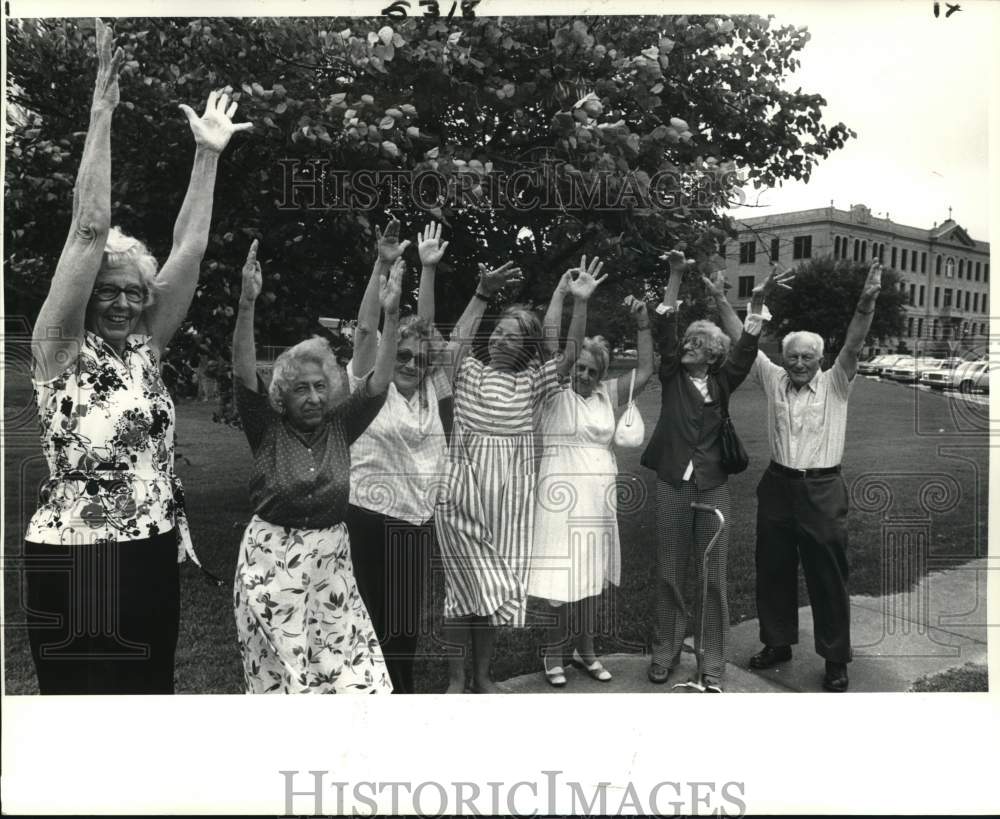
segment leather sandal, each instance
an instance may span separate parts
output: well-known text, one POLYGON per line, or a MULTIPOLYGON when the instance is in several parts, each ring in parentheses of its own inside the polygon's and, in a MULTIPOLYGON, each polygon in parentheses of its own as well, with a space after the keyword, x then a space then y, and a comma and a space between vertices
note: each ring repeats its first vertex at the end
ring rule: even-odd
POLYGON ((612 680, 612 675, 603 665, 599 660, 595 659, 592 664, 587 665, 579 653, 575 648, 574 650, 571 663, 587 672, 594 680, 605 682, 612 680))
POLYGON ((562 687, 566 685, 567 681, 564 669, 560 664, 550 669, 547 664, 547 658, 543 657, 543 667, 546 680, 552 687, 562 687))

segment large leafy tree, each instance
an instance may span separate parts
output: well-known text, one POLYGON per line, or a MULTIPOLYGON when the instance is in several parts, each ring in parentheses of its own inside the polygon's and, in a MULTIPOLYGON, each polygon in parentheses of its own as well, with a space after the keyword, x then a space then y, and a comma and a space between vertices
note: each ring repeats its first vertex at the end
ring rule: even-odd
MULTIPOLYGON (((626 293, 651 293, 665 281, 660 254, 676 245, 700 263, 686 286, 695 301, 719 243, 734 232, 722 209, 739 196, 739 184, 769 185, 786 178, 807 179, 814 164, 854 135, 844 125, 822 123, 823 97, 790 88, 808 31, 753 15, 728 18, 713 16, 552 18, 542 16, 464 20, 321 18, 117 19, 116 38, 128 54, 112 136, 114 220, 164 258, 189 171, 192 147, 179 102, 197 106, 211 89, 231 84, 254 131, 231 144, 221 165, 212 234, 198 295, 171 355, 225 355, 242 260, 252 237, 260 238, 266 303, 258 322, 264 340, 279 345, 300 339, 320 315, 352 316, 370 269, 374 227, 393 212, 411 234, 431 217, 446 221, 451 245, 439 275, 439 316, 454 318, 475 285, 476 263, 515 259, 525 272, 524 288, 511 296, 538 305, 546 300, 557 277, 583 253, 605 257, 612 276, 594 299, 590 329, 617 341, 633 332, 619 303, 626 293), (462 195, 419 202, 381 186, 365 201, 338 208, 332 181, 323 196, 300 183, 290 196, 289 179, 303 180, 319 162, 331 170, 437 174, 462 195), (504 202, 495 188, 497 173, 526 172, 504 202)), ((32 317, 44 296, 69 219, 73 181, 83 142, 94 67, 92 22, 78 20, 8 20, 8 108, 18 117, 7 143, 5 284, 9 305, 32 317)))
MULTIPOLYGON (((841 349, 869 268, 869 264, 846 261, 836 261, 827 255, 797 266, 791 290, 777 290, 770 300, 773 318, 769 325, 769 333, 780 338, 793 331, 804 330, 815 332, 824 338, 826 358, 831 362, 841 349)), ((901 277, 894 269, 883 270, 882 287, 866 343, 900 336, 903 332, 907 298, 900 286, 901 277)))

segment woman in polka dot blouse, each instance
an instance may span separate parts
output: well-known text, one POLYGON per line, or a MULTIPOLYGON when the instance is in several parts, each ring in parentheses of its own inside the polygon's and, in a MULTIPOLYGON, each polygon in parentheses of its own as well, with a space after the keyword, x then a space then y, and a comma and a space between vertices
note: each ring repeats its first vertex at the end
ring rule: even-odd
POLYGON ((334 355, 326 341, 315 337, 295 346, 278 357, 269 388, 257 376, 253 328, 254 304, 263 284, 254 241, 243 270, 243 286, 232 350, 236 404, 255 459, 248 484, 255 512, 242 541, 234 586, 234 604, 247 693, 391 693, 392 685, 375 632, 354 578, 346 523, 350 476, 350 447, 383 407, 395 362, 402 259, 379 282, 379 302, 384 313, 383 333, 372 374, 347 397, 334 355))

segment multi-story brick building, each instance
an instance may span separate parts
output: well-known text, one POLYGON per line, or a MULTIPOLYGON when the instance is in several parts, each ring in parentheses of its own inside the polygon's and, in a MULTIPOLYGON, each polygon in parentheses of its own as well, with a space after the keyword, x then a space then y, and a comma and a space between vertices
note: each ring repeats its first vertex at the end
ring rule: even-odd
POLYGON ((773 259, 789 269, 820 256, 863 262, 877 258, 886 266, 899 272, 908 301, 903 335, 881 345, 882 351, 901 346, 910 351, 943 352, 948 346, 966 348, 980 345, 987 334, 989 318, 989 243, 972 239, 964 228, 951 218, 928 229, 896 224, 887 217, 875 217, 866 205, 852 205, 848 211, 838 209, 830 207, 737 220, 741 230, 738 243, 729 242, 725 254, 731 284, 730 300, 743 316, 752 288, 766 277, 773 259))

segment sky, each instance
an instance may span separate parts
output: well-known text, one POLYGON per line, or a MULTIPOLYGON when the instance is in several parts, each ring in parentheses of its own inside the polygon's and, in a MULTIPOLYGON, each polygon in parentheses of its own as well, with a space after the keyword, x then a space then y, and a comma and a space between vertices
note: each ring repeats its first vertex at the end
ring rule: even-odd
POLYGON ((859 135, 818 165, 809 183, 787 182, 780 188, 762 191, 747 190, 750 200, 766 207, 735 209, 732 216, 753 216, 827 206, 831 199, 840 210, 860 202, 900 224, 927 228, 946 219, 951 205, 954 217, 975 239, 989 241, 989 180, 988 122, 990 96, 995 98, 998 76, 992 52, 999 47, 997 22, 1000 3, 961 2, 962 10, 945 19, 946 3, 941 3, 941 18, 934 19, 931 2, 862 3, 850 1, 838 3, 814 2, 774 6, 775 22, 807 26, 812 37, 800 54, 802 66, 793 76, 791 87, 823 95, 828 103, 822 116, 830 124, 842 121, 859 135))

